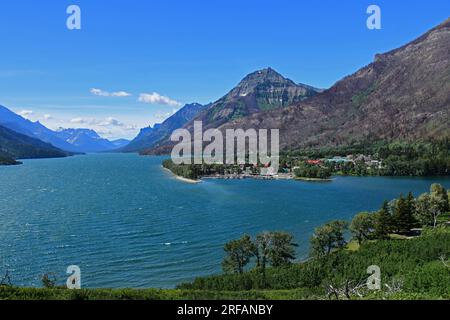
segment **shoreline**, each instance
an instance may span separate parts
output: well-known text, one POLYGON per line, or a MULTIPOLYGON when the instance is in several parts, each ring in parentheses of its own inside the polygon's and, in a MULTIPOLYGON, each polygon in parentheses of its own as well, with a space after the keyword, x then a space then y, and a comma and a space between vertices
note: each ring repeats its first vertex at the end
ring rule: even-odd
POLYGON ((174 174, 175 178, 180 181, 191 184, 198 184, 204 182, 201 180, 194 180, 182 177, 174 174))
POLYGON ((331 182, 334 180, 331 178, 326 179, 316 178, 312 178, 300 177, 296 177, 293 179, 298 181, 313 182, 331 182))
POLYGON ((293 181, 316 182, 333 182, 333 178, 323 179, 319 178, 315 178, 297 177, 290 175, 263 176, 261 175, 248 175, 244 174, 238 175, 231 174, 221 175, 211 175, 203 176, 198 180, 194 180, 182 177, 175 174, 168 169, 163 167, 166 171, 167 170, 179 180, 188 183, 194 184, 203 182, 205 180, 245 180, 249 179, 256 180, 289 180, 293 181))
POLYGON ((333 178, 329 178, 325 179, 317 178, 295 177, 294 175, 288 174, 282 174, 271 176, 256 175, 238 174, 228 174, 226 175, 219 175, 203 176, 202 179, 223 180, 244 180, 248 179, 259 180, 289 180, 293 181, 316 182, 333 182, 333 178))
POLYGON ((161 166, 164 170, 168 172, 176 179, 183 182, 191 184, 198 184, 204 182, 201 180, 195 180, 182 177, 177 175, 170 170, 162 166, 161 166))

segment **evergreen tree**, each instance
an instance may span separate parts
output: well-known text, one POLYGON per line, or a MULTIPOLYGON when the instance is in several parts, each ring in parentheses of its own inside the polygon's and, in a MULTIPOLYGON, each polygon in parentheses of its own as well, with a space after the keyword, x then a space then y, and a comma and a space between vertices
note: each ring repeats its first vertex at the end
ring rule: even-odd
POLYGON ((228 242, 225 246, 224 249, 227 255, 224 260, 222 265, 224 272, 229 273, 237 273, 242 274, 246 265, 250 262, 251 257, 253 257, 255 252, 255 246, 251 240, 250 236, 244 235, 241 239, 228 242))
POLYGON ((385 201, 382 207, 375 217, 374 232, 374 236, 378 239, 388 239, 391 232, 392 231, 393 223, 388 201, 385 201))
POLYGON ((414 226, 415 219, 414 218, 414 213, 411 201, 409 198, 405 198, 401 194, 399 198, 396 202, 394 213, 394 220, 395 230, 398 232, 409 232, 414 226))
POLYGON ((406 199, 408 216, 407 214, 408 220, 409 218, 408 224, 409 229, 411 229, 417 226, 417 219, 415 218, 416 206, 416 200, 412 192, 409 192, 409 193, 406 199))
POLYGON ((290 234, 285 232, 273 232, 271 235, 271 247, 269 251, 269 256, 272 267, 278 267, 290 264, 291 260, 295 260, 295 247, 298 246, 294 241, 294 237, 290 234))

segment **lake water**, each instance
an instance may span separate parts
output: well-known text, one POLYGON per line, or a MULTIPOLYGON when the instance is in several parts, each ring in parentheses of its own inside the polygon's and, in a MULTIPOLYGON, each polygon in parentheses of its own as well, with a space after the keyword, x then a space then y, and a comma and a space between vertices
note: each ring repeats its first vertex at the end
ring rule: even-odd
POLYGON ((330 183, 313 183, 293 181, 231 180, 209 180, 200 184, 187 184, 176 179, 161 168, 161 157, 142 157, 132 154, 98 154, 60 159, 26 160, 22 166, 0 167, 0 275, 9 270, 14 285, 39 286, 41 274, 55 273, 60 283, 65 283, 65 271, 68 265, 80 265, 83 287, 153 287, 170 288, 181 282, 188 281, 196 277, 220 272, 224 243, 245 233, 254 234, 267 230, 281 230, 293 233, 298 244, 298 259, 305 258, 309 250, 309 239, 315 227, 334 219, 350 219, 356 212, 379 209, 383 200, 395 198, 401 193, 412 191, 417 195, 428 190, 430 185, 436 182, 450 188, 450 180, 445 178, 428 179, 410 178, 373 178, 339 177, 330 183))

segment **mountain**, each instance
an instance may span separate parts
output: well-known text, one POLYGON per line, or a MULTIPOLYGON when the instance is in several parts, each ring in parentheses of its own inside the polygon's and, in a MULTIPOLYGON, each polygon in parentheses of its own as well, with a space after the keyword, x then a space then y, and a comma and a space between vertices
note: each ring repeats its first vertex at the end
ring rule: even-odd
POLYGON ((55 132, 56 136, 62 140, 68 143, 72 146, 77 150, 81 152, 100 152, 109 151, 123 146, 129 141, 122 139, 124 140, 116 140, 115 143, 108 140, 100 137, 94 130, 88 129, 63 129, 61 128, 55 132))
POLYGON ((16 159, 43 158, 65 157, 72 154, 61 150, 49 144, 33 138, 18 133, 2 126, 0 126, 0 164, 14 164, 16 159))
POLYGON ((137 152, 148 148, 152 148, 154 145, 162 140, 168 139, 174 130, 181 128, 198 115, 201 111, 205 109, 206 106, 196 103, 186 105, 166 120, 161 124, 157 124, 153 127, 143 128, 135 139, 131 141, 128 145, 119 150, 123 152, 137 152))
POLYGON ((124 139, 116 139, 118 140, 113 140, 110 142, 114 145, 114 149, 117 149, 122 148, 126 146, 130 143, 130 140, 124 139))
POLYGON ((50 144, 60 149, 75 153, 96 152, 110 151, 111 150, 123 147, 129 142, 123 139, 112 142, 99 136, 94 130, 86 129, 60 129, 56 131, 51 130, 44 126, 39 121, 35 122, 25 119, 5 107, 0 106, 0 125, 27 136, 41 140, 50 144))
POLYGON ((346 77, 327 90, 304 101, 298 102, 287 108, 280 110, 258 113, 223 125, 220 129, 233 128, 280 128, 280 144, 283 149, 294 149, 304 147, 330 146, 343 145, 358 141, 395 140, 417 140, 450 136, 450 18, 443 23, 417 39, 399 48, 383 54, 377 54, 373 63, 346 77))
POLYGON ((0 105, 0 125, 27 136, 35 138, 51 144, 56 147, 63 150, 74 152, 80 152, 69 143, 59 138, 55 133, 55 132, 47 128, 38 121, 34 122, 23 118, 5 107, 0 105))
MULTIPOLYGON (((339 81, 329 89, 311 95, 306 99, 285 99, 282 105, 292 105, 279 109, 280 105, 257 112, 252 112, 259 108, 253 108, 256 97, 261 96, 256 79, 264 79, 266 73, 270 79, 280 79, 273 70, 268 69, 249 75, 232 91, 202 113, 194 120, 204 120, 204 127, 219 126, 219 130, 234 129, 280 129, 280 146, 283 151, 309 147, 348 145, 354 142, 362 142, 403 140, 410 141, 444 137, 450 136, 450 19, 447 20, 410 43, 386 53, 376 55, 374 62, 339 81), (252 111, 250 115, 242 117, 239 110, 244 110, 244 114, 252 111), (248 99, 254 103, 241 104, 248 99), (237 99, 240 103, 226 103, 237 99)), ((172 144, 167 140, 158 144, 155 148, 144 151, 143 154, 163 154, 170 153, 172 144)), ((192 130, 192 122, 184 127, 192 130)), ((277 101, 272 94, 270 101, 277 101)))
POLYGON ((320 90, 304 84, 297 84, 291 80, 286 78, 271 68, 267 68, 252 73, 248 75, 234 88, 230 92, 207 108, 207 109, 194 119, 196 121, 203 121, 204 128, 216 128, 223 124, 246 116, 264 111, 283 108, 304 100, 317 94, 320 90))
MULTIPOLYGON (((302 101, 317 94, 322 90, 303 84, 297 84, 291 80, 286 78, 271 68, 267 68, 252 73, 248 75, 234 88, 222 98, 206 107, 194 118, 183 127, 192 131, 194 121, 202 121, 204 129, 216 128, 229 122, 249 115, 271 110, 278 112, 283 108, 302 101)), ((141 153, 167 153, 172 145, 169 139, 171 135, 166 135, 166 139, 160 139, 160 142, 153 145, 152 148, 145 150, 141 153)))

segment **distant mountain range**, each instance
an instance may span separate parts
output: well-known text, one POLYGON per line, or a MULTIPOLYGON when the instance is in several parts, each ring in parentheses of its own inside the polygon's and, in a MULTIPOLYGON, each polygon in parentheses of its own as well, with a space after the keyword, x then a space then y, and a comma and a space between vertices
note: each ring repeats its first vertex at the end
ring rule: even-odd
POLYGON ((60 129, 55 132, 57 137, 66 142, 70 144, 77 150, 90 153, 99 152, 109 151, 121 148, 127 145, 129 142, 128 140, 122 139, 111 141, 100 137, 94 130, 88 129, 60 129))
MULTIPOLYGON (((202 120, 204 128, 218 127, 222 132, 228 128, 280 129, 280 144, 283 150, 292 150, 307 147, 333 146, 346 145, 357 142, 430 139, 450 136, 450 18, 443 23, 415 40, 395 50, 382 54, 376 55, 374 62, 339 81, 329 89, 323 91, 304 85, 298 85, 269 68, 251 74, 244 78, 240 84, 224 97, 208 107, 192 120, 186 123, 183 127, 192 130, 193 121, 202 120)), ((166 138, 142 154, 154 154, 169 153, 173 144, 166 138)))
POLYGON ((15 164, 17 159, 42 158, 46 158, 65 157, 71 154, 39 140, 16 132, 0 125, 0 164, 15 164))
POLYGON ((23 135, 37 139, 52 145, 57 148, 63 150, 76 153, 97 152, 104 152, 124 147, 129 141, 122 139, 114 141, 110 141, 106 139, 101 138, 95 131, 87 129, 61 129, 57 131, 50 130, 39 122, 33 122, 22 117, 13 112, 4 106, 0 106, 0 125, 23 135))
POLYGON ((80 152, 69 143, 63 140, 56 136, 55 132, 47 128, 39 122, 33 122, 22 117, 13 112, 4 106, 0 106, 0 125, 27 136, 32 137, 51 144, 54 146, 63 150, 74 152, 80 152))

